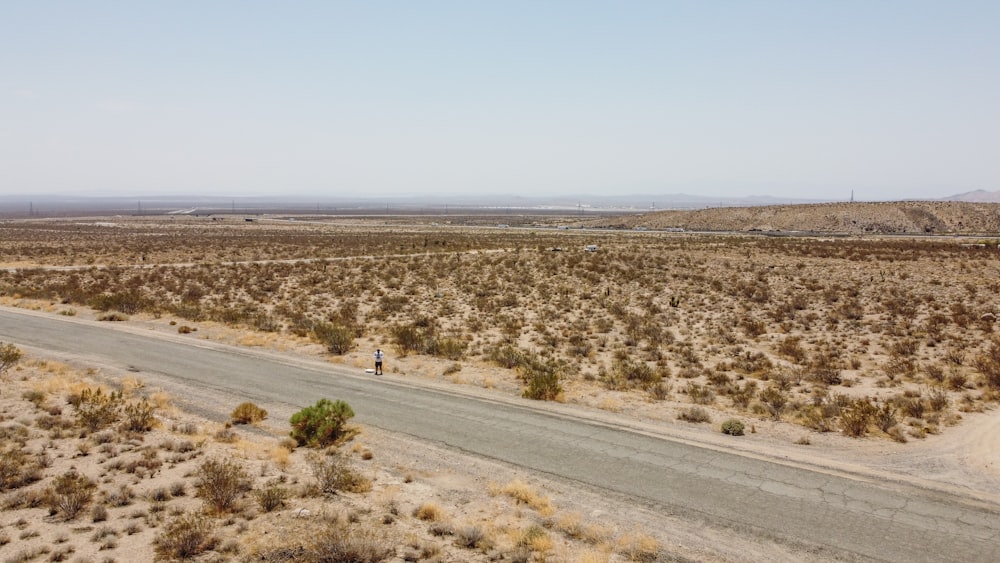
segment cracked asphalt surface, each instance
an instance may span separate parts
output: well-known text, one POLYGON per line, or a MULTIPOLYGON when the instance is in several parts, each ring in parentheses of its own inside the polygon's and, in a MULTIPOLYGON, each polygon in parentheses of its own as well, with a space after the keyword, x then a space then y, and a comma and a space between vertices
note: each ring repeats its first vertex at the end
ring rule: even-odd
POLYGON ((151 373, 193 388, 237 393, 251 401, 299 408, 321 397, 340 398, 351 404, 360 423, 438 443, 471 454, 488 457, 627 498, 645 507, 719 529, 789 543, 828 558, 897 561, 1000 561, 1000 505, 899 482, 882 482, 861 476, 801 467, 694 445, 608 423, 547 409, 545 404, 513 400, 497 400, 448 389, 415 385, 399 378, 362 376, 355 369, 207 342, 183 336, 148 333, 113 325, 0 307, 0 340, 25 348, 78 355, 96 363, 151 373))

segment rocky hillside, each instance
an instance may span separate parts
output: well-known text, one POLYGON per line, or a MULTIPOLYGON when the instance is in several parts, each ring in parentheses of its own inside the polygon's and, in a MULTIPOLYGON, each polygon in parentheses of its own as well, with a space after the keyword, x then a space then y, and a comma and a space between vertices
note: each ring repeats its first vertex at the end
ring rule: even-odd
POLYGON ((911 234, 1000 234, 1000 204, 983 203, 903 201, 871 203, 829 203, 821 204, 715 208, 679 211, 662 211, 638 215, 599 219, 588 224, 593 227, 703 230, 716 231, 810 231, 838 233, 911 234))

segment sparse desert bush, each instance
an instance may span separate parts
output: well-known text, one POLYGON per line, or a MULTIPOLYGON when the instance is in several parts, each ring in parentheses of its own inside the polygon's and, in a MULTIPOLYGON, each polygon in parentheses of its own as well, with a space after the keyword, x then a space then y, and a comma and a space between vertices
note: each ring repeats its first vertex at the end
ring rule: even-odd
POLYGON ((251 481, 246 471, 241 464, 232 460, 210 459, 203 462, 198 469, 196 487, 198 496, 202 498, 211 509, 220 513, 228 512, 233 510, 238 500, 251 486, 251 481))
POLYGON ((96 432, 118 421, 123 403, 121 391, 106 393, 100 388, 86 388, 81 391, 76 402, 76 416, 78 423, 90 432, 96 432))
POLYGON ((659 383, 662 378, 662 374, 645 362, 625 359, 614 362, 612 370, 617 376, 625 381, 629 387, 637 386, 645 389, 652 385, 659 383))
POLYGON ((713 391, 708 387, 689 381, 684 391, 695 404, 707 405, 713 403, 715 395, 713 391))
POLYGON ((518 367, 526 360, 526 354, 522 350, 510 345, 503 345, 493 348, 489 353, 489 359, 504 368, 511 369, 518 367))
POLYGON ((780 420, 782 412, 788 401, 788 397, 786 393, 780 389, 779 385, 772 385, 759 393, 758 398, 775 420, 780 420))
POLYGON ((391 541, 372 532, 367 530, 348 529, 337 525, 329 525, 318 533, 316 539, 312 541, 299 560, 305 563, 322 563, 341 562, 364 563, 378 563, 392 558, 396 553, 391 541))
POLYGON ((662 382, 658 382, 649 387, 649 394, 652 399, 656 401, 664 401, 668 399, 670 395, 670 390, 671 386, 667 383, 662 382))
POLYGON ((50 513, 59 515, 66 520, 73 520, 85 508, 92 498, 95 485, 90 479, 72 470, 56 478, 50 488, 48 494, 50 513))
POLYGON ((41 408, 44 403, 46 398, 46 394, 44 392, 36 390, 29 390, 22 393, 22 398, 30 402, 37 408, 41 408))
POLYGON ((129 316, 125 314, 116 312, 112 312, 108 313, 105 313, 98 316, 96 320, 100 321, 121 322, 129 320, 129 316))
POLYGON ((19 362, 23 355, 22 351, 14 345, 9 343, 0 343, 0 375, 2 375, 19 362))
POLYGON ((689 407, 678 413, 677 418, 687 422, 698 423, 711 422, 711 417, 707 410, 701 407, 689 407))
POLYGON ((320 399, 314 406, 304 408, 293 415, 290 420, 292 428, 291 436, 300 445, 307 445, 313 447, 322 447, 335 443, 344 436, 346 422, 354 416, 354 412, 346 402, 340 400, 332 401, 325 399, 320 399))
POLYGON ((283 506, 284 506, 287 495, 287 490, 275 484, 272 484, 256 491, 254 495, 261 509, 265 512, 271 512, 283 506))
POLYGON ((1000 340, 994 340, 987 351, 977 356, 973 363, 974 367, 982 374, 985 382, 991 389, 996 390, 1000 389, 1000 340))
POLYGON ((740 436, 744 435, 745 426, 742 421, 735 419, 729 419, 722 423, 721 430, 723 434, 735 436, 740 436))
POLYGON ((734 406, 745 410, 757 395, 757 382, 754 380, 750 380, 745 382, 742 386, 736 386, 731 390, 730 397, 734 406))
POLYGON ((91 520, 96 523, 106 521, 108 517, 108 512, 106 507, 102 504, 95 504, 91 509, 91 520))
POLYGON ((155 407, 145 399, 140 401, 131 403, 125 405, 123 411, 123 429, 130 432, 146 432, 152 429, 156 419, 154 415, 155 407))
POLYGON ((340 491, 359 492, 365 492, 371 489, 371 482, 361 474, 353 470, 343 456, 337 453, 332 453, 328 455, 315 454, 310 456, 309 463, 320 490, 327 494, 334 494, 340 491))
POLYGON ((198 513, 185 513, 168 521, 160 534, 157 535, 154 541, 155 559, 161 560, 189 559, 214 548, 219 541, 213 534, 214 526, 211 520, 206 516, 198 513))
POLYGON ((474 525, 469 525, 458 528, 455 532, 455 543, 459 546, 468 549, 480 549, 486 547, 486 533, 481 527, 474 525))
POLYGON ((37 460, 32 458, 22 449, 15 445, 0 451, 0 492, 18 488, 40 480, 42 476, 42 469, 37 460))
POLYGON ((853 437, 861 437, 868 433, 868 427, 871 422, 876 409, 867 399, 856 399, 841 411, 841 427, 845 435, 853 437))
POLYGON ((237 424, 252 424, 265 420, 268 414, 266 410, 251 402, 244 402, 237 406, 231 414, 232 421, 237 424))
POLYGON ((558 367, 552 363, 535 357, 520 366, 519 371, 520 377, 527 383, 522 394, 525 398, 536 400, 555 400, 563 390, 559 380, 558 367))
POLYGON ((341 355, 350 351, 354 346, 354 340, 356 333, 356 329, 336 323, 318 322, 313 324, 312 332, 315 339, 326 347, 328 351, 334 354, 341 355))

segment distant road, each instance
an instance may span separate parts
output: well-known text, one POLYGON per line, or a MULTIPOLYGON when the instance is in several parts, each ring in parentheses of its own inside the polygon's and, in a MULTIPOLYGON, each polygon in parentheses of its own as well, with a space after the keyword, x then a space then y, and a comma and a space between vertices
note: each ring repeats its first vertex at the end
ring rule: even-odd
POLYGON ((359 376, 356 369, 313 365, 268 353, 190 340, 177 335, 147 334, 108 324, 0 307, 0 340, 22 346, 78 355, 97 362, 163 375, 197 389, 223 390, 262 404, 307 405, 322 397, 341 398, 352 405, 360 423, 429 440, 463 452, 485 456, 633 498, 637 504, 744 536, 758 536, 809 546, 814 557, 896 561, 1000 561, 1000 514, 996 505, 900 483, 889 484, 828 472, 821 472, 695 446, 572 415, 552 413, 540 403, 498 401, 381 378, 359 376))

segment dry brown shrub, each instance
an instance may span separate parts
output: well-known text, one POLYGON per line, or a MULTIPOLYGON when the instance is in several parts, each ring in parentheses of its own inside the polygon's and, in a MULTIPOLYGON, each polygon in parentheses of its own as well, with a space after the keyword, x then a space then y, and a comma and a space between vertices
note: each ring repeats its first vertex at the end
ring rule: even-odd
POLYGON ((48 498, 50 513, 59 515, 66 520, 72 520, 83 510, 93 497, 95 485, 90 479, 72 470, 56 478, 49 489, 48 498))
POLYGON ((268 414, 266 410, 251 402, 244 402, 237 406, 231 414, 232 421, 237 424, 252 424, 265 420, 268 414))
POLYGON ((428 501, 423 503, 417 508, 414 511, 413 516, 421 520, 435 522, 447 519, 447 514, 441 506, 433 502, 428 501))
POLYGON ((218 538, 213 535, 214 525, 208 517, 198 513, 185 513, 167 522, 162 531, 156 537, 154 541, 155 560, 164 560, 190 559, 206 551, 213 549, 218 542, 218 538))
POLYGON ((196 487, 198 496, 202 498, 211 509, 217 512, 229 512, 234 509, 239 498, 251 488, 251 482, 249 476, 241 464, 233 460, 226 460, 210 459, 203 462, 198 469, 196 487))

